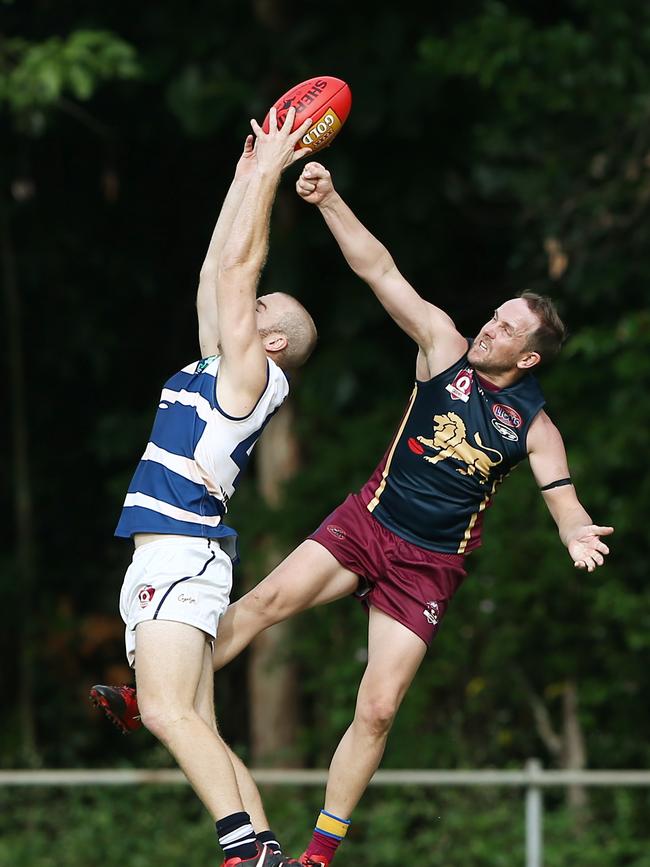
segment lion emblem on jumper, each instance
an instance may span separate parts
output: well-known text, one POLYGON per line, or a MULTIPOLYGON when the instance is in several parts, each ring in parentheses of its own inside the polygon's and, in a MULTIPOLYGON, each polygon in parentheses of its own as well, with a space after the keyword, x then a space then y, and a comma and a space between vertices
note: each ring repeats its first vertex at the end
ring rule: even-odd
POLYGON ((419 435, 416 440, 425 446, 437 450, 438 454, 434 456, 424 456, 424 460, 434 464, 451 457, 465 464, 466 468, 461 467, 457 468, 458 472, 464 475, 473 476, 478 473, 482 477, 477 480, 483 485, 489 478, 490 470, 503 461, 503 455, 497 450, 484 446, 478 432, 474 434, 474 441, 481 448, 477 448, 468 441, 466 427, 462 419, 454 412, 434 416, 434 439, 429 439, 419 435))

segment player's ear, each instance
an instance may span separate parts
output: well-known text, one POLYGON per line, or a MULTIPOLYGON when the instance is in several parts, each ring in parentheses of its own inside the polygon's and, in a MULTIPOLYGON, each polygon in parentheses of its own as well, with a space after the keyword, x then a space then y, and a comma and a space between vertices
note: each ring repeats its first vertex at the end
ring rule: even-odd
POLYGON ((519 360, 517 363, 517 367, 524 370, 527 370, 537 365, 541 362, 541 357, 539 353, 535 351, 527 351, 519 360))
POLYGON ((262 337, 263 344, 265 351, 274 352, 282 351, 289 344, 286 336, 279 332, 272 332, 262 337))

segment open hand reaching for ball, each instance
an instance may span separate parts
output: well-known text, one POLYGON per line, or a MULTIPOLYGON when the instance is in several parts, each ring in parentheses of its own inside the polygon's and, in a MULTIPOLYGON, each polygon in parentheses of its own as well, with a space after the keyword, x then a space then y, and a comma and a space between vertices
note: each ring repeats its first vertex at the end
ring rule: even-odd
POLYGON ((282 125, 278 127, 277 109, 272 107, 269 114, 269 129, 266 133, 254 118, 250 122, 256 138, 254 149, 258 169, 264 171, 281 171, 297 160, 302 159, 310 153, 312 149, 298 146, 301 139, 312 123, 312 117, 306 118, 297 128, 293 130, 296 112, 294 106, 289 109, 282 125))
POLYGON ((297 193, 307 202, 318 206, 322 205, 328 197, 334 193, 334 188, 332 182, 330 173, 324 166, 319 163, 313 161, 306 164, 296 184, 297 193))

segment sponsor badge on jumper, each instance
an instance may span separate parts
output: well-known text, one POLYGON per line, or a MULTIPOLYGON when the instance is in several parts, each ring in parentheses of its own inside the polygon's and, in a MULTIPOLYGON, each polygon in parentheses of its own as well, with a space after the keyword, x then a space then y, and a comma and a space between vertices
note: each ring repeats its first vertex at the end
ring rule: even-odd
POLYGON ((202 373, 217 357, 216 355, 212 355, 204 358, 199 361, 196 368, 195 373, 198 374, 202 373))
POLYGON ((450 393, 453 400, 460 400, 466 403, 469 399, 473 382, 473 371, 470 367, 462 370, 458 373, 453 381, 446 386, 446 390, 450 393))

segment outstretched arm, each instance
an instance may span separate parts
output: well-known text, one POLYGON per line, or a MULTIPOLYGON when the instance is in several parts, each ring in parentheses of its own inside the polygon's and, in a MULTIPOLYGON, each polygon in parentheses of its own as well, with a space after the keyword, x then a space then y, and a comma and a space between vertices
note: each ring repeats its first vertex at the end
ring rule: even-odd
POLYGON ((560 432, 543 410, 535 419, 529 430, 527 444, 530 463, 535 478, 542 491, 545 502, 557 526, 561 540, 567 549, 576 568, 585 569, 590 572, 604 563, 604 558, 609 552, 609 548, 600 538, 614 532, 614 527, 594 525, 591 518, 578 499, 573 484, 564 484, 542 490, 555 482, 569 479, 569 471, 565 448, 560 432))
POLYGON ((216 294, 221 354, 222 358, 217 383, 218 400, 225 412, 239 418, 251 411, 265 387, 267 372, 267 358, 257 324, 256 309, 256 289, 267 254, 271 211, 282 170, 309 152, 305 148, 295 152, 294 147, 309 126, 309 118, 291 133, 296 109, 289 110, 282 128, 278 130, 276 111, 271 109, 270 128, 266 135, 255 121, 250 121, 256 136, 255 152, 255 167, 222 248, 216 284, 216 294))
POLYGON ((467 343, 456 329, 452 320, 444 311, 423 299, 400 272, 386 247, 365 228, 334 188, 329 172, 319 163, 311 162, 305 166, 297 184, 297 192, 306 201, 317 206, 352 270, 368 284, 391 317, 418 345, 431 367, 436 368, 450 359, 455 360, 465 351, 467 343))
POLYGON ((219 329, 216 289, 218 272, 225 241, 231 231, 234 220, 243 200, 251 176, 255 169, 254 140, 253 134, 246 138, 243 151, 236 168, 234 177, 223 203, 201 270, 197 295, 197 308, 199 331, 199 340, 202 357, 218 354, 220 350, 219 329))

